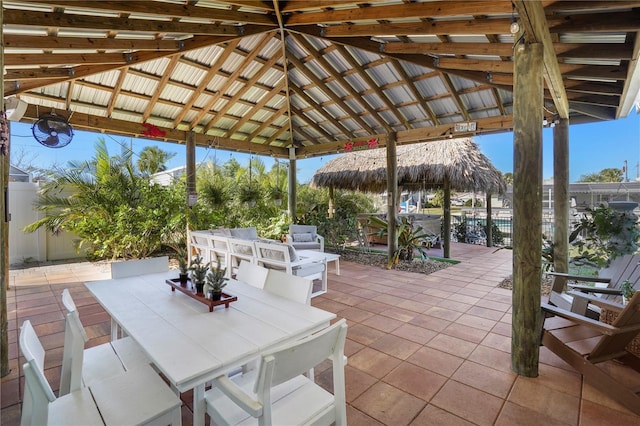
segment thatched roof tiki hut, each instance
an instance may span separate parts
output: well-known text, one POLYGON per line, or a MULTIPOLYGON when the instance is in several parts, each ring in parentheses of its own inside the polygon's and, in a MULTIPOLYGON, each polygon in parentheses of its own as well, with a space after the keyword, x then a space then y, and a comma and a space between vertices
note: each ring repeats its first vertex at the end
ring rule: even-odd
MULTIPOLYGON (((505 192, 506 186, 502 175, 480 151, 471 138, 459 138, 396 147, 398 186, 407 189, 432 189, 443 188, 445 192, 444 221, 444 256, 448 258, 450 254, 450 191, 471 191, 487 193, 487 228, 491 230, 490 198, 489 194, 501 194, 505 192)), ((374 149, 347 153, 329 161, 314 174, 311 181, 311 186, 343 189, 377 193, 387 190, 387 166, 385 149, 374 149)))

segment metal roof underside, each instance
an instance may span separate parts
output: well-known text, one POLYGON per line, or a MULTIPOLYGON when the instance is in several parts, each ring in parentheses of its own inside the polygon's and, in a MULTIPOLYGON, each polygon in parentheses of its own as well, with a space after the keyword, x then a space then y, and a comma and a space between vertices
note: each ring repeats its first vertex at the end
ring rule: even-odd
POLYGON ((383 146, 389 133, 395 133, 399 144, 511 130, 512 125, 514 40, 545 42, 545 67, 558 70, 557 77, 545 75, 545 118, 550 122, 564 115, 563 99, 571 124, 626 117, 634 106, 640 89, 640 1, 523 1, 463 1, 341 0, 329 1, 177 0, 145 1, 3 0, 5 96, 15 95, 30 104, 23 121, 34 121, 40 115, 54 111, 80 129, 144 137, 149 125, 157 126, 163 140, 182 143, 192 136, 198 145, 288 158, 291 146, 298 158, 340 152, 346 142, 376 138, 383 146), (511 35, 510 26, 515 17, 522 31, 511 35), (552 81, 563 87, 547 88, 552 81))

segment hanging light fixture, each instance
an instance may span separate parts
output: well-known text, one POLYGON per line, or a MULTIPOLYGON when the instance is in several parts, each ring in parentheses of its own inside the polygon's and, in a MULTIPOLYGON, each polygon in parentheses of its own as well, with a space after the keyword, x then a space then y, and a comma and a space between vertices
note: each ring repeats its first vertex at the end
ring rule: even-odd
POLYGON ((515 34, 519 32, 520 28, 516 18, 515 15, 515 5, 512 1, 512 15, 511 19, 510 30, 511 34, 515 34))

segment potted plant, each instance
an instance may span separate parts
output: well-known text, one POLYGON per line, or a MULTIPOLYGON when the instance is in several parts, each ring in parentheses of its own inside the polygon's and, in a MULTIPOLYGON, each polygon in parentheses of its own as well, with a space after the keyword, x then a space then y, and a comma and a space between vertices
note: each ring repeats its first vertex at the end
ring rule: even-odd
POLYGON ((276 205, 281 205, 284 197, 284 193, 283 189, 275 185, 268 187, 268 194, 269 198, 273 200, 276 205))
POLYGON ((187 256, 187 250, 185 246, 180 246, 177 251, 177 258, 179 269, 179 281, 182 287, 186 286, 189 276, 189 268, 187 256))
POLYGON ((211 300, 220 300, 222 295, 222 290, 226 285, 226 268, 221 267, 220 259, 218 257, 216 267, 211 266, 206 276, 206 283, 208 287, 208 291, 211 293, 211 300))
POLYGON ((627 305, 626 304, 633 296, 636 290, 633 287, 633 286, 629 280, 627 279, 621 284, 620 289, 622 294, 623 300, 623 304, 627 305))
POLYGON ((251 184, 247 184, 239 187, 239 200, 244 203, 248 203, 249 207, 253 207, 260 198, 262 194, 260 189, 257 185, 251 184))
POLYGON ((210 264, 208 261, 205 265, 202 258, 199 253, 192 261, 190 266, 191 274, 191 279, 195 285, 197 294, 202 296, 205 293, 203 292, 207 273, 209 269, 210 264))

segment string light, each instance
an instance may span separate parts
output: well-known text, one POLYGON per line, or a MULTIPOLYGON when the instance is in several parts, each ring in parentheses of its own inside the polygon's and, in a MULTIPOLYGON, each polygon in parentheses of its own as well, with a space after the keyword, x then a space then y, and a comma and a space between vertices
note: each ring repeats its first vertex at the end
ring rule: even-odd
POLYGON ((510 30, 511 34, 515 34, 519 32, 520 28, 515 16, 515 5, 512 1, 512 15, 511 19, 510 30))

